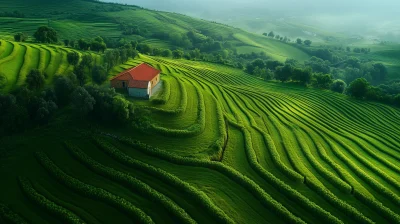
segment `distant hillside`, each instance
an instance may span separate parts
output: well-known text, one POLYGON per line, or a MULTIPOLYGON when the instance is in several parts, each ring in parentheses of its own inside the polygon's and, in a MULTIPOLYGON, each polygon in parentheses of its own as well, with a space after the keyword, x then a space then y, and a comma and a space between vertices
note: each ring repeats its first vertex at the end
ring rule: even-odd
POLYGON ((273 59, 283 61, 287 58, 292 58, 302 61, 309 59, 308 54, 297 48, 281 42, 268 39, 258 35, 254 35, 242 30, 225 25, 193 18, 181 14, 162 12, 149 10, 134 6, 103 3, 95 1, 83 0, 54 1, 44 0, 35 0, 31 1, 21 0, 12 1, 6 0, 0 3, 0 22, 0 38, 11 39, 13 34, 17 32, 25 32, 29 35, 32 36, 37 27, 43 25, 48 25, 56 29, 59 33, 62 39, 69 39, 92 38, 96 36, 118 39, 122 38, 130 40, 140 40, 150 43, 156 47, 165 48, 175 48, 174 44, 169 41, 164 40, 156 34, 165 33, 184 34, 190 31, 194 31, 204 36, 204 38, 211 37, 217 40, 232 42, 233 46, 238 47, 238 53, 260 52, 264 52, 273 59), (138 35, 123 35, 125 29, 136 29, 136 26, 142 32, 138 35), (13 12, 17 13, 13 16, 13 12))

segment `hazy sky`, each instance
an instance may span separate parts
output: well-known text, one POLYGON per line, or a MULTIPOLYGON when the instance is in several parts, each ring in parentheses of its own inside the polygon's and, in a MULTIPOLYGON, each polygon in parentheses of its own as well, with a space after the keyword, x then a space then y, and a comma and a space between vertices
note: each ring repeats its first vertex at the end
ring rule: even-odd
POLYGON ((147 8, 168 11, 177 12, 210 20, 220 21, 229 23, 230 20, 239 19, 257 19, 261 18, 266 19, 296 18, 300 22, 311 25, 322 27, 328 30, 342 32, 349 32, 353 31, 360 32, 366 31, 360 34, 370 35, 367 33, 376 32, 385 35, 392 33, 400 34, 400 0, 200 0, 103 0, 113 2, 133 4, 147 8))

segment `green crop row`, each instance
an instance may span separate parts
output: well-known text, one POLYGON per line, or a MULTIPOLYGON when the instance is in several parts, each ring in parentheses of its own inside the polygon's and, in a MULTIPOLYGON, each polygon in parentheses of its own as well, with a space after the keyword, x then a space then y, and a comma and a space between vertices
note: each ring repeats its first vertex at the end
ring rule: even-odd
POLYGON ((395 223, 399 224, 400 222, 400 215, 392 211, 388 208, 386 207, 380 202, 373 198, 367 197, 364 194, 360 193, 356 190, 354 190, 354 193, 353 193, 356 198, 365 204, 372 209, 378 212, 389 221, 389 222, 394 224, 395 223))
POLYGON ((286 166, 281 160, 280 156, 276 149, 274 142, 270 135, 259 128, 255 126, 253 126, 253 128, 260 132, 263 136, 265 142, 269 150, 268 151, 271 155, 272 160, 274 163, 278 168, 283 173, 288 177, 293 180, 297 182, 304 182, 304 176, 303 176, 295 171, 286 166))
POLYGON ((144 107, 156 112, 172 114, 176 114, 176 115, 184 113, 186 111, 188 102, 188 94, 186 88, 183 83, 179 78, 176 78, 181 92, 181 103, 178 108, 174 109, 168 109, 153 107, 144 107))
POLYGON ((262 177, 273 185, 277 187, 282 192, 292 199, 296 201, 299 205, 303 206, 312 211, 312 213, 318 216, 322 220, 327 223, 342 223, 342 221, 335 217, 331 214, 323 209, 319 206, 312 202, 307 198, 302 195, 280 180, 270 173, 261 167, 257 161, 256 155, 252 147, 251 136, 250 132, 244 127, 234 123, 230 121, 230 125, 231 124, 241 129, 244 134, 245 138, 245 148, 249 163, 252 168, 262 177))
POLYGON ((39 162, 46 170, 48 172, 61 183, 75 191, 85 196, 98 200, 102 201, 115 207, 128 214, 134 218, 136 222, 141 223, 153 223, 152 219, 145 213, 130 202, 123 198, 115 195, 103 189, 92 186, 84 183, 68 175, 64 172, 51 161, 45 153, 41 152, 37 152, 36 157, 39 162))
POLYGON ((3 220, 9 223, 16 224, 28 224, 28 222, 22 217, 18 214, 13 211, 7 206, 3 204, 0 203, 0 221, 3 220))
POLYGON ((147 197, 152 201, 160 204, 168 211, 174 216, 178 218, 181 223, 195 223, 195 221, 180 207, 174 202, 170 199, 152 188, 148 185, 124 172, 121 172, 109 167, 107 167, 97 162, 84 153, 84 152, 75 146, 68 142, 66 142, 65 145, 69 152, 82 163, 90 169, 95 172, 112 180, 120 183, 125 185, 129 187, 136 192, 147 197))
POLYGON ((218 162, 214 162, 210 161, 181 157, 174 156, 174 155, 155 148, 150 147, 137 141, 133 141, 129 139, 125 138, 118 139, 123 143, 124 143, 135 148, 141 149, 144 152, 150 155, 158 157, 166 160, 172 163, 189 166, 199 167, 203 167, 211 169, 220 172, 252 193, 254 197, 258 199, 263 205, 277 214, 288 223, 304 223, 304 221, 294 215, 278 202, 275 200, 253 181, 239 172, 218 162))
POLYGON ((218 128, 220 136, 217 141, 213 144, 214 152, 210 159, 213 161, 220 161, 222 160, 224 147, 226 146, 228 140, 226 124, 224 116, 221 105, 220 104, 214 96, 212 96, 212 97, 215 102, 217 108, 218 128))
POLYGON ((303 151, 306 157, 310 162, 310 163, 316 170, 319 173, 332 183, 333 185, 342 191, 347 193, 351 193, 352 191, 352 187, 348 184, 326 169, 318 162, 312 154, 307 144, 304 140, 304 137, 300 134, 298 130, 294 130, 295 136, 296 136, 299 143, 300 147, 303 151))
POLYGON ((332 149, 334 154, 339 158, 351 169, 360 177, 363 179, 379 192, 384 195, 398 205, 400 205, 400 201, 399 196, 394 193, 386 187, 374 179, 366 173, 349 159, 330 141, 326 139, 327 143, 328 142, 332 149))
MULTIPOLYGON (((202 209, 206 212, 212 215, 218 223, 234 223, 234 221, 230 218, 219 208, 210 200, 206 194, 198 190, 189 184, 181 180, 177 177, 165 171, 142 162, 134 159, 126 155, 111 145, 107 143, 99 138, 93 136, 93 141, 99 148, 110 156, 123 164, 129 166, 147 173, 172 186, 184 194, 193 203, 197 204, 202 209)), ((135 142, 134 145, 142 148, 146 148, 147 146, 141 143, 135 142)), ((121 141, 129 144, 130 140, 121 141)))
POLYGON ((184 137, 192 137, 200 134, 204 131, 206 123, 206 115, 204 97, 200 90, 199 90, 197 86, 195 86, 198 98, 198 105, 197 118, 195 123, 186 129, 171 129, 163 127, 157 126, 153 124, 151 126, 154 131, 162 135, 169 137, 177 137, 175 136, 184 137))
POLYGON ((80 224, 85 223, 82 219, 72 212, 65 208, 49 200, 44 196, 37 192, 33 187, 29 180, 25 178, 20 177, 19 179, 19 183, 21 188, 24 193, 29 199, 49 212, 57 216, 65 223, 80 224))
POLYGON ((170 88, 170 82, 169 84, 168 80, 164 79, 162 82, 163 88, 162 93, 157 96, 153 98, 151 98, 151 102, 154 104, 166 104, 168 100, 170 97, 171 92, 170 88))

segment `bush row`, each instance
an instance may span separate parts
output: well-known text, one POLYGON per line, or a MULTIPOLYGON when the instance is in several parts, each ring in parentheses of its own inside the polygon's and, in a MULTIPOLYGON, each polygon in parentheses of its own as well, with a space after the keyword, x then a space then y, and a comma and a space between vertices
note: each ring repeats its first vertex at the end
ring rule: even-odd
POLYGON ((204 97, 200 90, 199 90, 197 86, 194 86, 196 90, 198 98, 198 106, 197 117, 196 122, 186 129, 171 129, 154 125, 154 124, 151 125, 151 129, 156 132, 164 136, 171 137, 192 137, 200 134, 204 131, 205 127, 206 119, 206 115, 204 97))
POLYGON ((233 181, 240 185, 246 189, 267 208, 271 210, 279 216, 288 223, 305 223, 304 221, 294 215, 278 202, 275 200, 268 194, 258 185, 253 181, 239 172, 218 162, 214 162, 210 161, 181 157, 174 156, 173 154, 154 148, 148 147, 148 146, 137 141, 133 141, 129 139, 125 138, 118 139, 123 143, 135 148, 141 149, 144 152, 150 155, 155 156, 176 164, 189 166, 202 167, 208 168, 214 170, 223 174, 233 181))
POLYGON ((0 221, 3 220, 10 223, 17 224, 28 224, 28 222, 18 214, 13 211, 7 206, 3 204, 0 204, 0 221))
MULTIPOLYGON (((356 220, 360 223, 372 223, 372 221, 357 210, 353 207, 338 198, 325 187, 321 184, 317 183, 312 179, 305 179, 304 183, 308 186, 328 202, 347 214, 355 220, 356 220)), ((284 140, 284 143, 287 142, 290 144, 290 139, 283 135, 284 140)), ((296 166, 296 162, 300 161, 297 156, 297 152, 293 152, 291 153, 296 153, 296 160, 292 161, 296 166)), ((307 169, 302 165, 301 169, 307 169)), ((277 124, 275 125, 281 125, 279 124, 275 123, 277 124)), ((351 191, 351 186, 350 188, 350 193, 351 191)), ((279 128, 281 127, 276 127, 279 128)))
MULTIPOLYGON (((334 154, 340 159, 352 170, 360 177, 366 181, 372 187, 392 201, 397 205, 399 206, 400 204, 400 197, 393 192, 382 184, 373 178, 363 171, 360 167, 355 164, 342 153, 340 149, 338 149, 336 145, 332 144, 332 142, 328 140, 327 141, 330 145, 332 149, 334 154)), ((337 140, 343 147, 344 143, 339 140, 337 140)))
MULTIPOLYGON (((322 159, 328 164, 344 179, 348 181, 351 179, 353 179, 347 171, 340 166, 334 161, 331 158, 326 152, 324 148, 321 144, 322 143, 317 142, 316 145, 317 150, 322 159)), ((352 187, 352 190, 354 190, 354 187, 352 187)))
POLYGON ((354 190, 354 196, 359 200, 365 204, 373 210, 377 211, 379 213, 386 219, 391 223, 395 223, 399 224, 400 222, 400 215, 392 211, 388 208, 384 206, 381 202, 378 201, 373 198, 367 197, 363 194, 359 192, 356 190, 354 190))
POLYGON ((85 223, 82 219, 72 212, 65 208, 49 200, 44 196, 37 192, 33 187, 29 180, 25 178, 19 177, 19 183, 22 190, 25 195, 32 201, 36 204, 48 211, 48 212, 53 214, 63 220, 63 223, 80 224, 85 223))
POLYGON ((84 183, 70 176, 65 173, 51 161, 45 153, 41 152, 37 152, 36 157, 40 164, 54 177, 59 181, 66 186, 79 193, 83 195, 94 199, 102 201, 110 205, 115 207, 131 216, 136 222, 141 223, 154 223, 152 219, 140 209, 136 207, 130 202, 123 198, 115 195, 103 189, 92 186, 84 183))
POLYGON ((303 176, 295 171, 286 166, 282 161, 273 141, 270 135, 259 128, 255 126, 252 127, 261 133, 268 148, 268 152, 270 152, 272 160, 279 170, 289 178, 297 182, 304 182, 304 176, 303 176))
POLYGON ((184 113, 186 110, 188 102, 188 97, 186 88, 183 82, 178 78, 176 78, 177 82, 178 82, 179 88, 181 92, 181 103, 178 108, 174 109, 166 109, 154 107, 144 107, 149 109, 153 110, 152 111, 171 114, 176 114, 176 115, 184 113))
MULTIPOLYGON (((219 208, 210 200, 206 194, 198 190, 189 184, 181 180, 177 177, 163 170, 142 162, 134 159, 128 156, 117 149, 108 143, 97 137, 93 137, 93 142, 103 151, 110 156, 123 164, 134 168, 142 171, 172 186, 183 194, 192 202, 200 206, 203 210, 209 214, 219 223, 234 223, 234 221, 229 217, 219 208)), ((135 142, 134 145, 143 149, 148 147, 142 143, 135 142)), ((121 141, 121 142, 129 144, 129 140, 121 141)))
POLYGON ((105 177, 125 185, 130 188, 136 193, 136 192, 148 198, 153 202, 158 203, 164 207, 171 215, 178 218, 180 223, 196 223, 185 211, 169 198, 155 190, 148 185, 126 173, 118 171, 112 168, 104 166, 91 158, 81 150, 77 147, 68 142, 65 142, 65 145, 69 152, 83 164, 94 172, 105 177))
POLYGON ((312 202, 307 198, 302 195, 280 180, 270 173, 261 167, 257 161, 256 155, 252 147, 251 136, 250 132, 244 127, 236 124, 241 129, 244 134, 245 140, 245 148, 248 159, 250 165, 259 175, 278 189, 287 196, 301 205, 305 207, 322 220, 327 223, 342 223, 342 221, 335 217, 331 214, 323 209, 319 206, 312 202))
POLYGON ((318 162, 312 154, 307 144, 304 140, 303 136, 297 131, 299 130, 294 130, 294 133, 299 143, 300 147, 302 150, 307 159, 314 168, 319 173, 329 181, 336 187, 340 189, 342 191, 349 194, 352 192, 352 188, 349 184, 345 182, 329 171, 318 162))
POLYGON ((164 79, 162 82, 163 86, 163 90, 162 93, 157 96, 153 98, 151 98, 151 102, 154 104, 163 105, 161 104, 166 104, 170 97, 171 92, 170 87, 171 89, 170 84, 167 79, 164 79))
POLYGON ((216 142, 212 145, 213 150, 214 149, 211 153, 210 159, 213 161, 221 161, 223 157, 224 149, 226 147, 228 139, 227 129, 226 127, 227 123, 225 122, 225 118, 220 104, 214 96, 212 96, 217 108, 218 128, 219 133, 219 137, 216 142))

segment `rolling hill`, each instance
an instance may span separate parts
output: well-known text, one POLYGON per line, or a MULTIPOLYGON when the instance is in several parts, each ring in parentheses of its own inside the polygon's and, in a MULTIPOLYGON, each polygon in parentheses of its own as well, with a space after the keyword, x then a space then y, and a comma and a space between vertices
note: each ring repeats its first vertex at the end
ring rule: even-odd
MULTIPOLYGON (((267 55, 276 60, 284 60, 289 57, 302 61, 306 60, 310 57, 306 53, 296 47, 264 38, 260 35, 255 35, 242 30, 225 25, 194 18, 180 14, 149 10, 134 6, 103 3, 97 1, 83 0, 54 1, 44 0, 37 0, 31 1, 19 0, 15 1, 7 0, 0 3, 1 8, 0 12, 12 12, 17 11, 25 15, 25 18, 20 18, 0 17, 0 38, 12 39, 12 34, 19 32, 24 32, 31 36, 40 25, 49 25, 54 28, 59 32, 61 40, 68 39, 93 38, 97 36, 102 36, 108 38, 134 40, 143 40, 143 37, 135 35, 124 35, 120 24, 133 24, 138 27, 150 37, 162 32, 184 34, 193 30, 207 36, 211 36, 234 42, 234 46, 240 46, 240 52, 264 51, 267 55)), ((155 38, 146 38, 145 42, 150 42, 152 46, 164 48, 170 48, 172 43, 155 38)))
POLYGON ((144 132, 131 127, 111 128, 96 125, 93 129, 90 121, 70 124, 67 119, 58 119, 49 126, 18 136, 2 139, 3 153, 1 172, 3 180, 1 188, 0 200, 3 205, 0 215, 3 219, 14 220, 18 217, 33 223, 59 222, 88 223, 115 222, 126 223, 132 220, 143 223, 222 223, 318 223, 322 220, 331 223, 400 223, 398 211, 399 201, 399 169, 396 165, 399 161, 398 142, 400 110, 379 104, 360 102, 335 93, 258 80, 232 68, 211 64, 153 57, 141 56, 113 69, 114 74, 133 66, 145 62, 162 71, 163 89, 152 99, 163 99, 165 103, 158 106, 148 101, 134 101, 137 107, 147 108, 150 112, 151 127, 144 132))
MULTIPOLYGON (((386 105, 358 100, 334 92, 304 87, 291 83, 284 84, 273 81, 265 81, 247 74, 242 70, 218 64, 144 55, 111 68, 109 78, 133 66, 146 63, 161 71, 162 87, 150 100, 128 99, 135 107, 136 115, 147 118, 144 126, 103 124, 92 119, 74 116, 70 106, 63 106, 48 124, 18 134, 0 137, 0 223, 254 223, 400 223, 400 169, 397 165, 400 161, 400 109, 386 105)), ((5 0, 0 3, 1 9, 5 11, 17 10, 25 14, 26 18, 0 17, 1 39, 0 54, 0 70, 7 78, 6 92, 17 89, 23 84, 29 69, 36 68, 46 71, 48 86, 57 75, 65 75, 74 68, 67 63, 66 54, 72 51, 82 54, 88 53, 60 46, 34 43, 18 43, 10 40, 12 33, 21 31, 32 33, 38 25, 49 23, 60 32, 61 38, 76 39, 102 35, 112 38, 139 38, 135 36, 123 36, 118 24, 122 22, 136 21, 149 32, 159 31, 185 33, 193 29, 205 34, 222 37, 233 41, 240 52, 264 51, 272 58, 282 61, 289 57, 305 61, 309 56, 299 48, 224 25, 191 18, 184 15, 147 10, 139 7, 99 3, 95 1, 74 0, 62 1, 36 0, 31 1, 5 0)), ((390 58, 394 66, 397 49, 379 48, 379 59, 390 58)), ((172 43, 157 39, 146 39, 152 45, 171 47, 172 43)), ((91 52, 95 65, 103 61, 102 55, 91 52)))

